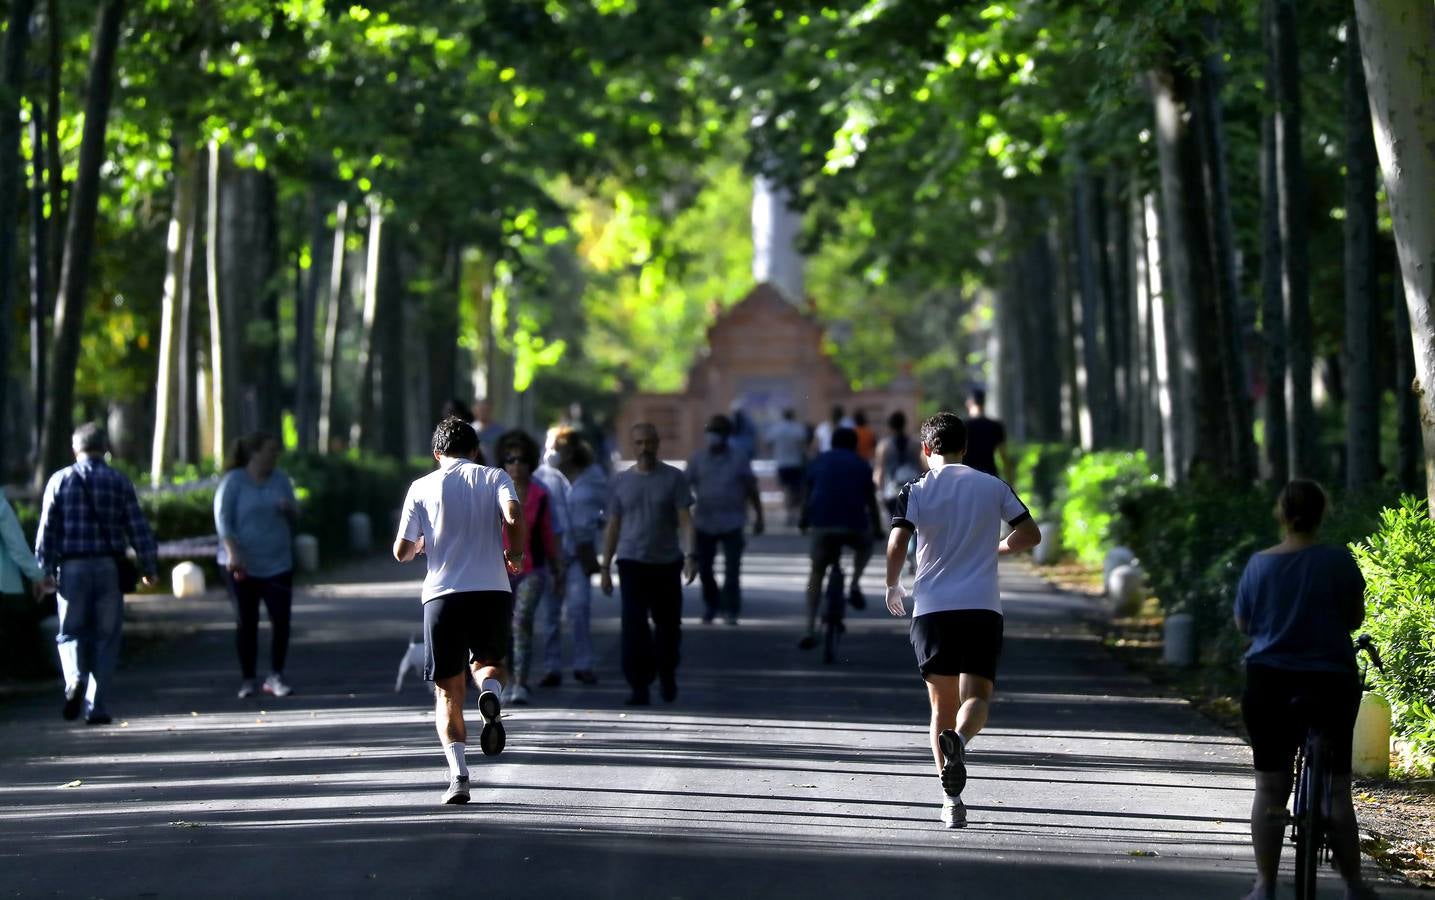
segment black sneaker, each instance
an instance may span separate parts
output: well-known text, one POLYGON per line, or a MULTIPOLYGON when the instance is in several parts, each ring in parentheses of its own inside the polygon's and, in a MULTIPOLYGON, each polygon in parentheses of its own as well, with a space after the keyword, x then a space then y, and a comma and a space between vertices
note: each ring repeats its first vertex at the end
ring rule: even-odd
POLYGON ((798 644, 798 648, 804 650, 814 649, 819 644, 819 639, 815 633, 810 633, 801 638, 798 644))
POLYGON ((452 780, 441 801, 444 805, 456 805, 468 803, 470 799, 469 780, 468 776, 455 776, 452 780))
POLYGON ((480 733, 480 748, 485 755, 499 755, 506 745, 506 734, 501 718, 501 706, 499 696, 494 691, 482 691, 479 696, 478 707, 483 723, 480 733))
POLYGON ((959 798, 967 781, 967 772, 964 759, 965 751, 958 734, 953 730, 947 729, 942 731, 939 737, 940 748, 946 761, 941 771, 941 781, 943 789, 948 797, 959 798))
POLYGON ((83 704, 87 686, 85 680, 65 689, 64 696, 65 700, 62 711, 63 720, 72 721, 79 717, 83 704))
POLYGON ((863 611, 866 607, 866 600, 865 596, 859 588, 854 584, 848 596, 848 601, 852 608, 863 611))
POLYGON ((547 688, 561 686, 562 682, 562 677, 560 672, 548 672, 537 684, 540 688, 547 688))
POLYGON ((112 718, 109 714, 103 713, 92 713, 86 717, 85 721, 86 725, 99 726, 112 724, 112 718))

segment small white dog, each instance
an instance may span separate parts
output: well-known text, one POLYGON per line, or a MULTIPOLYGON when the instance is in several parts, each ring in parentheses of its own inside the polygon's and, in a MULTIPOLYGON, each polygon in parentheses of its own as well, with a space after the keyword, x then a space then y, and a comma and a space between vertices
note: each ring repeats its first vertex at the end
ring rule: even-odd
POLYGON ((413 636, 410 641, 401 659, 395 685, 395 692, 399 692, 407 672, 411 670, 421 675, 425 665, 425 651, 424 642, 417 636, 413 636))

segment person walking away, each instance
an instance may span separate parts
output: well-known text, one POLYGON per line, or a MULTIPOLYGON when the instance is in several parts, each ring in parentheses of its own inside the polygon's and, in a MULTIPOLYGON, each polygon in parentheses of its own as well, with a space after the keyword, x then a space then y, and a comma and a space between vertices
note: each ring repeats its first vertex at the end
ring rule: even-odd
POLYGON ((858 434, 850 429, 838 429, 833 436, 833 449, 817 457, 809 467, 804 489, 803 510, 800 526, 804 533, 812 531, 809 552, 810 568, 806 594, 807 610, 807 631, 799 643, 800 649, 810 649, 818 645, 816 622, 825 573, 830 566, 839 565, 843 548, 848 546, 853 552, 853 570, 848 602, 856 609, 865 609, 866 602, 858 584, 871 556, 873 540, 883 534, 872 469, 857 453, 858 434))
POLYGON ((513 605, 509 576, 521 568, 528 536, 522 509, 511 479, 503 470, 476 464, 480 444, 475 430, 460 418, 450 415, 437 424, 430 447, 439 468, 413 482, 405 498, 393 551, 394 558, 404 564, 424 554, 427 570, 421 593, 425 641, 425 679, 434 683, 436 699, 435 725, 450 769, 450 783, 441 800, 445 804, 466 803, 470 799, 469 772, 465 756, 467 736, 463 707, 470 667, 480 690, 478 707, 481 718, 480 748, 486 756, 501 753, 507 741, 501 718, 502 661, 508 654, 513 605))
POLYGON ((41 617, 38 603, 55 590, 54 581, 43 573, 27 540, 17 516, 4 493, 0 490, 0 649, 11 664, 32 662, 36 647, 31 646, 34 627, 41 617), (27 591, 24 580, 31 582, 27 591))
POLYGON ((239 698, 251 697, 260 689, 266 694, 283 698, 293 690, 283 677, 291 633, 293 581, 292 526, 298 514, 292 481, 277 466, 282 447, 277 437, 260 431, 241 438, 234 443, 227 464, 227 471, 215 494, 213 516, 220 541, 217 560, 235 609, 237 622, 236 643, 242 678, 238 693, 239 698), (271 628, 270 673, 261 686, 256 684, 259 613, 261 602, 267 612, 271 628))
POLYGON ((875 459, 876 448, 878 440, 875 430, 869 425, 865 413, 859 410, 853 416, 853 429, 857 437, 856 451, 859 457, 870 463, 875 459))
MULTIPOLYGON (((581 684, 594 685, 598 680, 594 670, 591 630, 591 578, 601 570, 597 551, 604 520, 604 511, 609 487, 606 473, 596 462, 592 448, 578 431, 571 429, 558 433, 555 443, 559 469, 572 485, 568 497, 569 525, 574 551, 565 571, 563 611, 570 628, 574 679, 581 684)), ((545 653, 550 672, 561 668, 561 635, 556 627, 551 632, 545 653)))
POLYGON ((797 525, 801 504, 801 496, 809 437, 807 427, 797 420, 795 411, 789 408, 784 410, 781 419, 769 428, 768 439, 772 451, 778 479, 783 491, 787 526, 797 525))
POLYGON ((502 468, 502 461, 499 456, 498 441, 509 431, 503 424, 495 419, 492 402, 487 399, 479 399, 474 404, 472 410, 472 426, 479 437, 480 451, 477 462, 502 468))
POLYGON ((121 649, 124 590, 134 588, 126 572, 134 572, 125 547, 134 548, 143 585, 152 586, 157 580, 157 551, 154 536, 139 506, 133 485, 126 476, 105 464, 108 442, 105 430, 95 423, 78 426, 71 438, 76 463, 54 473, 48 481, 43 496, 35 555, 45 575, 57 581, 59 628, 56 640, 65 682, 63 718, 74 721, 83 711, 87 725, 110 724, 109 704, 113 676, 121 649))
POLYGON ((1353 734, 1361 692, 1351 634, 1364 620, 1364 579, 1346 547, 1320 543, 1319 532, 1326 506, 1326 495, 1316 482, 1298 479, 1284 486, 1274 510, 1282 532, 1281 542, 1250 557, 1237 589, 1233 612, 1238 629, 1252 640, 1245 657, 1246 679, 1241 708, 1253 752, 1255 791, 1250 827, 1258 875, 1247 900, 1274 899, 1296 751, 1312 725, 1326 737, 1331 788, 1328 808, 1330 845, 1337 867, 1346 882, 1346 898, 1372 898, 1376 893, 1361 880, 1357 822, 1351 798, 1351 763, 1353 734), (1292 703, 1304 697, 1316 720, 1307 722, 1292 703))
POLYGON ((731 406, 730 413, 732 431, 729 438, 729 443, 743 452, 749 460, 753 459, 757 456, 758 433, 757 426, 752 419, 746 412, 739 401, 734 401, 731 406))
POLYGON ((901 410, 891 413, 887 422, 890 434, 878 444, 874 466, 874 474, 878 495, 891 512, 901 487, 921 474, 920 446, 906 433, 907 417, 901 410))
POLYGON ((651 685, 656 675, 664 701, 671 702, 677 698, 676 671, 680 660, 682 581, 691 584, 697 573, 692 521, 688 511, 693 501, 685 473, 659 460, 660 438, 654 425, 640 422, 631 431, 636 465, 614 476, 607 505, 608 525, 605 533, 600 588, 607 597, 613 593, 612 569, 616 561, 621 587, 622 668, 631 690, 626 705, 649 705, 651 685))
POLYGON ((846 416, 843 406, 839 404, 834 404, 831 409, 829 419, 817 425, 814 431, 813 440, 815 453, 822 453, 831 449, 831 438, 836 429, 842 427, 853 427, 855 423, 846 416))
POLYGON ((534 632, 537 609, 545 592, 558 581, 563 565, 562 550, 555 527, 552 496, 532 475, 538 466, 538 445, 525 431, 514 430, 505 434, 498 443, 498 449, 505 471, 511 479, 523 510, 529 541, 528 552, 518 570, 509 577, 514 600, 510 670, 511 680, 505 702, 516 705, 524 705, 530 702, 529 676, 532 664, 534 632))
POLYGON ((738 624, 741 608, 740 570, 742 553, 745 545, 746 507, 750 504, 754 513, 753 533, 760 536, 764 529, 764 517, 756 481, 748 454, 731 443, 732 424, 725 416, 715 415, 705 429, 706 447, 693 455, 687 463, 686 475, 694 494, 695 505, 692 518, 696 532, 696 548, 704 605, 703 622, 710 625, 720 613, 730 625, 738 624), (720 590, 715 573, 716 556, 720 546, 724 557, 724 579, 720 590))
POLYGON ((575 552, 571 531, 569 504, 571 484, 558 467, 558 458, 554 443, 566 424, 550 429, 547 446, 539 465, 531 476, 548 492, 551 527, 561 550, 562 559, 559 572, 547 582, 539 605, 536 635, 545 673, 538 683, 539 687, 555 687, 561 685, 562 634, 561 626, 567 599, 568 574, 575 552))
POLYGON ((944 793, 941 821, 951 829, 966 825, 966 809, 960 797, 967 780, 966 756, 968 746, 985 725, 994 689, 1003 636, 1003 618, 998 579, 997 557, 1029 549, 1040 543, 1040 532, 1026 507, 1007 483, 963 464, 966 438, 964 423, 954 413, 942 412, 922 423, 921 442, 932 468, 920 478, 903 486, 897 497, 887 548, 887 608, 895 616, 905 616, 905 597, 900 578, 911 534, 916 536, 917 572, 911 596, 915 599, 910 637, 918 668, 927 685, 930 708, 930 743, 944 793), (1000 537, 1004 521, 1013 529, 1006 538, 1000 537))
POLYGON ((1006 432, 1002 421, 985 416, 986 394, 983 389, 974 389, 969 396, 967 403, 968 418, 966 422, 968 434, 968 448, 965 460, 967 465, 980 471, 1008 480, 1014 475, 1006 445, 1006 432))

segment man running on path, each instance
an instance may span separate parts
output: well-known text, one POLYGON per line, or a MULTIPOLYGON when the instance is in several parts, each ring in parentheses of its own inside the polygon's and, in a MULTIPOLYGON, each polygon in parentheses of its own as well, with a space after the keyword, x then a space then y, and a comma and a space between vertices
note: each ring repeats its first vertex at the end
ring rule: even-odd
POLYGON ((809 554, 810 568, 806 594, 807 610, 807 631, 798 644, 802 650, 817 646, 816 622, 824 575, 830 566, 839 565, 843 548, 850 547, 853 552, 853 570, 848 600, 855 609, 864 609, 866 602, 859 587, 860 579, 870 559, 874 537, 881 535, 881 524, 871 466, 857 454, 858 436, 853 429, 840 428, 834 432, 831 450, 818 456, 808 469, 804 487, 801 529, 812 532, 809 554))
POLYGON ((962 464, 967 438, 965 426, 955 414, 943 412, 925 421, 921 429, 922 448, 929 461, 930 471, 899 489, 887 549, 887 607, 894 616, 905 616, 904 591, 899 582, 911 534, 915 531, 917 542, 917 573, 912 593, 915 603, 910 635, 919 670, 927 684, 931 710, 930 740, 945 796, 941 820, 950 829, 966 825, 966 810, 960 796, 966 781, 965 748, 986 723, 1002 644, 1003 620, 998 581, 997 557, 1028 549, 1040 543, 1040 533, 1027 508, 1005 482, 962 464), (1006 539, 1001 539, 1003 521, 1014 529, 1006 539))
POLYGON ((465 757, 467 735, 463 710, 469 666, 480 689, 478 705, 483 722, 479 745, 486 755, 500 754, 506 741, 501 718, 501 662, 508 653, 513 605, 508 573, 519 571, 529 535, 513 482, 503 470, 476 464, 480 443, 473 426, 452 415, 437 424, 431 447, 439 469, 413 482, 404 501, 393 556, 401 563, 426 554, 427 572, 422 591, 426 656, 425 676, 436 688, 436 726, 450 769, 451 781, 441 800, 445 805, 469 802, 469 772, 465 757), (510 551, 503 550, 505 531, 510 551))
POLYGON ((626 705, 649 705, 653 679, 657 676, 664 701, 672 702, 677 696, 676 670, 678 666, 683 578, 690 584, 697 574, 692 522, 688 511, 693 501, 684 472, 658 460, 659 436, 655 426, 642 422, 631 429, 637 464, 613 477, 607 509, 608 520, 599 586, 605 595, 613 595, 612 566, 616 560, 621 584, 621 641, 622 669, 631 689, 626 705))

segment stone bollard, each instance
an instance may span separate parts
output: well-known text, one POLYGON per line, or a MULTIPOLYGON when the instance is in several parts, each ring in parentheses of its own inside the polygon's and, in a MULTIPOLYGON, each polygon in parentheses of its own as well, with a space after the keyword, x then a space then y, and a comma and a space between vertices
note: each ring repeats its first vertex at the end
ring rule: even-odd
POLYGON ((1135 561, 1135 553, 1128 548, 1118 546, 1109 550, 1105 556, 1103 564, 1103 589, 1107 588, 1110 583, 1112 572, 1119 566, 1131 564, 1135 561))
POLYGON ((1361 697, 1353 738, 1352 771, 1358 776, 1384 779, 1389 778, 1390 752, 1391 712, 1390 704, 1377 694, 1368 692, 1361 697))
POLYGON ((1033 550, 1033 561, 1038 565, 1044 566, 1056 563, 1061 553, 1061 533, 1059 523, 1051 522, 1044 522, 1039 524, 1039 529, 1041 536, 1041 541, 1033 550))
POLYGON ((1147 588, 1144 572, 1137 563, 1128 563, 1114 568, 1106 579, 1106 591, 1112 611, 1119 613, 1130 613, 1136 611, 1147 596, 1147 588))
POLYGON ((309 534, 299 534, 294 537, 294 552, 296 567, 300 572, 311 573, 317 571, 319 564, 319 545, 316 537, 309 534))
POLYGON ((372 545, 372 527, 370 518, 367 513, 361 512, 351 513, 347 520, 349 539, 349 549, 356 554, 365 554, 371 551, 372 545))
POLYGON ((1175 667, 1189 667, 1195 664, 1195 643, 1194 618, 1188 613, 1177 613, 1167 616, 1164 623, 1163 644, 1163 663, 1175 667))
POLYGON ((175 566, 172 572, 172 593, 177 598, 184 598, 203 594, 206 586, 204 573, 201 567, 192 561, 184 561, 175 566))

